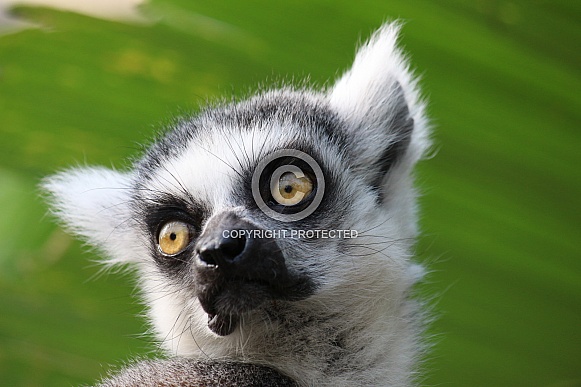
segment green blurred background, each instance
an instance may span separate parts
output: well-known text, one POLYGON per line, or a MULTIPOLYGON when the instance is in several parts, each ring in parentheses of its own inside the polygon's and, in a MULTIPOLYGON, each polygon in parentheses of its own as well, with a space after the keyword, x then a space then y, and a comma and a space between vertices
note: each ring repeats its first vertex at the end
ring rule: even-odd
POLYGON ((434 348, 425 365, 424 385, 464 386, 581 386, 581 213, 579 200, 581 193, 581 1, 463 1, 374 1, 330 0, 275 2, 266 0, 240 1, 150 0, 139 7, 140 20, 118 21, 51 9, 18 6, 11 9, 11 15, 36 27, 15 30, 13 25, 2 19, 0 33, 0 386, 65 386, 92 382, 112 365, 156 350, 148 337, 130 275, 115 273, 100 275, 95 256, 52 223, 36 188, 42 176, 75 164, 103 164, 123 168, 145 142, 174 115, 198 109, 205 101, 219 96, 246 95, 257 83, 308 77, 314 85, 324 85, 349 67, 356 46, 386 19, 401 18, 405 23, 401 40, 422 80, 435 127, 435 156, 419 165, 423 235, 418 244, 418 255, 433 271, 419 291, 431 300, 437 320, 429 327, 434 348))

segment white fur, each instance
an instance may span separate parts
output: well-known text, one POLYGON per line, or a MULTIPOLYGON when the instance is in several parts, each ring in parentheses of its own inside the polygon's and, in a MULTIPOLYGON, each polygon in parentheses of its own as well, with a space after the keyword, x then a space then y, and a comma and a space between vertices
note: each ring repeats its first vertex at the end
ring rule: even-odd
POLYGON ((108 258, 107 263, 114 264, 136 262, 138 259, 132 251, 135 245, 127 242, 135 239, 135 229, 127 207, 130 197, 129 187, 132 178, 129 174, 115 171, 104 168, 91 167, 89 168, 79 168, 65 171, 50 177, 43 182, 43 188, 52 194, 51 201, 54 214, 63 220, 69 231, 80 236, 89 244, 103 251, 108 258))
MULTIPOLYGON (((404 55, 397 46, 397 39, 400 28, 398 22, 382 26, 358 51, 352 66, 335 84, 329 91, 330 102, 352 125, 353 135, 362 140, 361 144, 372 144, 379 145, 383 144, 382 138, 369 138, 369 135, 377 136, 381 133, 373 129, 385 126, 385 119, 391 112, 390 98, 396 84, 401 86, 412 117, 415 121, 413 151, 407 153, 414 162, 422 156, 429 145, 427 121, 425 114, 425 106, 421 99, 416 79, 412 75, 409 69, 409 65, 404 55)), ((375 155, 366 148, 362 150, 369 159, 375 155)))
POLYGON ((413 238, 416 234, 416 222, 411 220, 416 219, 415 208, 416 196, 413 192, 413 180, 409 178, 413 167, 425 153, 430 145, 429 134, 429 126, 425 112, 425 105, 421 98, 417 82, 409 69, 409 65, 404 55, 396 45, 400 27, 399 23, 391 23, 383 26, 359 49, 351 69, 344 74, 329 91, 329 100, 350 124, 354 142, 361 145, 357 153, 361 155, 360 165, 364 169, 380 154, 386 141, 390 141, 383 129, 386 120, 390 120, 392 106, 389 102, 396 84, 400 85, 415 124, 410 145, 397 170, 389 174, 389 180, 384 183, 384 195, 390 199, 391 216, 400 228, 407 229, 407 237, 413 238))

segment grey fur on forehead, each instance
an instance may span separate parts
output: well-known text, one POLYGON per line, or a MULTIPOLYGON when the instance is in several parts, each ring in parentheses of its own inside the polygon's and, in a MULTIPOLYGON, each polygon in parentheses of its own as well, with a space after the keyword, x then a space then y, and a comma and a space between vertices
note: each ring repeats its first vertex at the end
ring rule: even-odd
POLYGON ((263 128, 267 130, 270 125, 283 125, 291 127, 314 140, 318 138, 325 138, 336 144, 342 149, 346 148, 347 140, 343 128, 344 124, 337 113, 331 109, 325 96, 308 90, 296 90, 289 88, 267 91, 243 101, 206 109, 196 116, 181 120, 163 137, 147 151, 144 158, 137 165, 138 169, 145 173, 162 165, 163 161, 178 155, 187 147, 190 142, 212 130, 219 131, 226 137, 230 131, 242 131, 263 128))

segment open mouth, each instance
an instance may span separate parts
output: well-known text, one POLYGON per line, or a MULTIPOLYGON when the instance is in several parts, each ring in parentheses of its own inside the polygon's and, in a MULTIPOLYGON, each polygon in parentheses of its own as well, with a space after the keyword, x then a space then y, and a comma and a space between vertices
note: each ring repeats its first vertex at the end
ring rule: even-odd
POLYGON ((226 336, 230 334, 235 330, 238 325, 239 321, 239 317, 234 315, 225 315, 215 314, 217 315, 208 314, 208 327, 211 331, 220 336, 226 336))
POLYGON ((230 335, 238 326, 242 316, 264 306, 267 302, 276 300, 297 301, 304 299, 313 293, 315 287, 313 283, 303 278, 298 277, 293 281, 288 280, 275 285, 264 280, 248 279, 236 277, 225 279, 223 278, 212 286, 206 286, 198 291, 198 298, 203 309, 208 315, 208 326, 211 331, 220 336, 230 335))
POLYGON ((232 333, 237 327, 239 323, 241 315, 248 313, 262 305, 266 301, 276 297, 270 287, 266 282, 258 280, 249 280, 238 278, 230 278, 224 281, 218 286, 211 287, 199 292, 198 297, 201 305, 208 315, 208 326, 211 331, 221 336, 226 336, 232 333))

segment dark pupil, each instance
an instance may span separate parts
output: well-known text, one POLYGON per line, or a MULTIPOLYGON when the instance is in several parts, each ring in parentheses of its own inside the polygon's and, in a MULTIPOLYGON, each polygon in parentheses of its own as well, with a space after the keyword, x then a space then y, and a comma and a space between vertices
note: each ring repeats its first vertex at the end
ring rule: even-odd
POLYGON ((284 191, 287 193, 291 193, 293 191, 293 187, 291 185, 287 185, 284 187, 284 191))
POLYGON ((173 241, 176 240, 177 236, 175 233, 171 233, 170 235, 170 239, 173 241))

